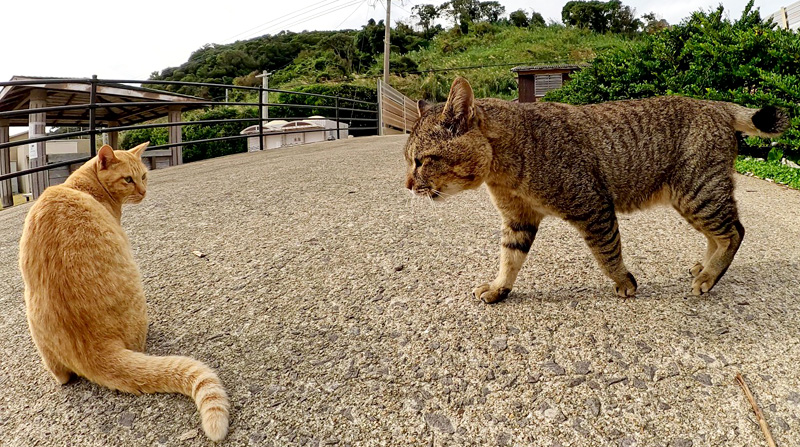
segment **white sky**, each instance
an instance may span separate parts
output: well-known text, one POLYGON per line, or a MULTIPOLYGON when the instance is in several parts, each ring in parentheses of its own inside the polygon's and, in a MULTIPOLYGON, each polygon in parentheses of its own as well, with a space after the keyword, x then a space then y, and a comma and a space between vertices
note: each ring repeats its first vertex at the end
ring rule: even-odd
MULTIPOLYGON (((15 1, 7 0, 0 3, 0 81, 8 80, 14 75, 66 77, 89 77, 94 74, 103 79, 147 79, 152 72, 184 63, 193 51, 208 43, 228 43, 265 34, 275 34, 284 29, 295 31, 359 28, 371 17, 379 20, 385 17, 384 0, 322 0, 266 1, 238 0, 229 4, 216 2, 206 8, 203 1, 141 0, 135 2, 64 0, 15 1)), ((722 3, 732 18, 738 18, 747 0, 623 0, 623 4, 636 8, 637 15, 654 12, 671 23, 677 23, 699 8, 711 9, 722 3)), ((517 9, 536 10, 546 18, 560 21, 561 9, 567 0, 549 1, 499 0, 506 8, 506 14, 517 9)), ((445 0, 394 0, 392 4, 392 21, 407 19, 413 5, 429 3, 437 5, 445 0)), ((794 2, 790 0, 756 0, 755 6, 760 7, 763 18, 794 2)))

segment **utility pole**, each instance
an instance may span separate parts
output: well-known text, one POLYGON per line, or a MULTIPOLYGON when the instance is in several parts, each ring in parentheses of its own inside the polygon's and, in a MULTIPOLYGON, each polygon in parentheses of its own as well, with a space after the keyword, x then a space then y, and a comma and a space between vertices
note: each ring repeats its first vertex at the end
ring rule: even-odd
MULTIPOLYGON (((262 85, 265 90, 262 93, 262 103, 267 104, 269 103, 269 94, 268 90, 269 84, 269 76, 274 73, 270 73, 265 70, 263 70, 261 75, 256 75, 256 78, 262 78, 262 85)), ((268 106, 264 106, 262 112, 262 121, 266 122, 269 119, 268 106)))
POLYGON ((384 83, 388 85, 389 83, 389 67, 390 45, 390 18, 391 0, 386 0, 386 16, 385 25, 384 48, 384 61, 383 65, 384 83))

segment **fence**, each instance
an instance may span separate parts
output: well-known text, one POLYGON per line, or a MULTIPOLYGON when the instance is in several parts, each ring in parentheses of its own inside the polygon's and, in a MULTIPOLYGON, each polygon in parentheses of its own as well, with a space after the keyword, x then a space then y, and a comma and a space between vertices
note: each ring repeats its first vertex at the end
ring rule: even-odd
POLYGON ((780 10, 768 17, 772 19, 775 24, 782 29, 800 31, 800 2, 796 2, 788 6, 780 8, 780 10))
POLYGON ((379 79, 378 82, 378 100, 380 115, 380 135, 410 132, 419 117, 417 102, 412 100, 379 79))
MULTIPOLYGON (((171 165, 182 163, 182 147, 187 145, 238 140, 259 136, 259 149, 264 150, 266 110, 276 107, 314 111, 325 119, 336 121, 336 127, 326 128, 325 134, 336 132, 337 139, 345 128, 351 133, 376 134, 379 127, 377 103, 350 98, 302 92, 221 84, 155 80, 105 80, 93 78, 15 78, 7 82, 0 82, 0 193, 3 208, 12 205, 10 180, 28 175, 36 186, 32 197, 37 197, 49 183, 45 171, 73 166, 84 163, 96 155, 97 136, 107 135, 116 143, 118 132, 162 127, 170 129, 170 143, 150 146, 145 154, 164 153, 171 165), (230 135, 182 142, 181 132, 182 126, 205 126, 235 122, 257 124, 258 133, 230 135), (237 106, 257 108, 258 114, 252 118, 218 119, 183 121, 181 111, 215 106, 237 106), (227 102, 173 93, 166 90, 167 85, 174 89, 185 87, 205 89, 240 90, 258 97, 258 102, 227 102), (89 136, 89 154, 67 160, 62 157, 48 157, 45 143, 49 141, 89 136), (11 147, 29 146, 29 168, 11 172, 11 147), (294 104, 272 103, 265 99, 265 93, 290 94, 314 99, 315 104, 294 104), (29 126, 28 138, 11 142, 9 126, 29 126), (74 126, 84 129, 53 135, 45 134, 45 126, 65 127, 74 126), (165 123, 153 123, 148 121, 167 116, 170 120, 165 123), (48 163, 48 158, 62 158, 63 161, 48 163), (159 89, 142 87, 155 84, 159 89)), ((317 129, 286 130, 283 134, 301 134, 320 131, 317 129)), ((288 120, 307 119, 307 116, 282 116, 288 120)))

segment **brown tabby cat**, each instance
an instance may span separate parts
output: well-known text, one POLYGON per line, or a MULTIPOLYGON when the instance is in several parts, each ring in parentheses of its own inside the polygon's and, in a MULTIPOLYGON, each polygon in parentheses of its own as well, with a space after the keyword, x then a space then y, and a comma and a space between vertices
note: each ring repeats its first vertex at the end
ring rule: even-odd
POLYGON ((200 411, 203 428, 209 438, 218 442, 227 435, 229 400, 217 375, 203 363, 187 357, 157 357, 144 354, 148 322, 140 272, 133 258, 127 236, 120 224, 122 203, 141 203, 146 193, 146 169, 140 158, 149 142, 128 151, 115 151, 108 145, 103 146, 95 157, 72 174, 64 184, 47 188, 28 213, 20 243, 20 267, 25 284, 25 299, 30 332, 45 365, 60 384, 66 384, 74 373, 106 387, 132 393, 177 392, 193 397, 200 411))
POLYGON ((708 239, 706 256, 691 269, 693 294, 707 293, 727 270, 744 237, 733 194, 733 165, 737 152, 736 131, 772 138, 787 129, 789 120, 784 112, 771 106, 756 110, 728 103, 673 96, 581 106, 552 103, 515 103, 494 99, 475 99, 468 81, 458 77, 453 83, 446 104, 431 107, 420 100, 420 118, 411 132, 404 151, 408 166, 406 186, 417 194, 437 199, 485 184, 503 220, 499 274, 493 282, 475 287, 473 294, 489 304, 504 299, 509 293, 535 237, 539 223, 546 216, 557 216, 573 224, 582 234, 605 274, 616 283, 615 292, 622 297, 634 296, 638 284, 623 263, 616 212, 627 212, 657 204, 669 204, 708 239))

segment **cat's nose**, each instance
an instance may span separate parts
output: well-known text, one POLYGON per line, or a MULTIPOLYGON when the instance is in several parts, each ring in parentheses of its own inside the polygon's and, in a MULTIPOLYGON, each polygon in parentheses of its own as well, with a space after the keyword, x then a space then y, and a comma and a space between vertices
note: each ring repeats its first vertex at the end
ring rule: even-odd
POLYGON ((415 185, 414 186, 414 181, 413 177, 409 176, 406 180, 406 188, 410 190, 413 190, 415 185))

